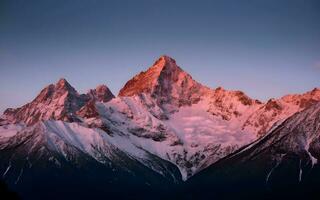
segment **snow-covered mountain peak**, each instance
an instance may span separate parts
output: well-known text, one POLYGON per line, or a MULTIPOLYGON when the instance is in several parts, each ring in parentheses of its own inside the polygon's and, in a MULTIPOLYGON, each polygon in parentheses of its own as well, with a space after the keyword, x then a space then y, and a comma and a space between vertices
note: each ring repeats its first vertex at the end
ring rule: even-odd
MULTIPOLYGON (((125 85, 120 91, 119 96, 131 96, 143 93, 151 93, 154 88, 159 85, 159 79, 161 79, 163 73, 166 72, 167 74, 170 73, 178 72, 178 73, 183 71, 181 68, 176 65, 176 61, 173 59, 167 56, 161 56, 150 68, 145 71, 141 72, 133 77, 132 79, 128 81, 125 85)), ((168 83, 172 81, 167 79, 168 83)))
POLYGON ((190 105, 199 101, 201 97, 205 92, 211 90, 192 79, 190 75, 184 71, 177 65, 175 60, 167 56, 162 56, 146 71, 142 72, 134 77, 126 83, 124 87, 120 91, 119 96, 129 96, 140 95, 144 93, 151 96, 152 98, 156 100, 157 104, 160 105, 170 104, 171 106, 178 107, 186 105, 190 105))
POLYGON ((96 88, 97 91, 106 91, 110 89, 105 85, 103 83, 102 85, 98 85, 96 88))
POLYGON ((153 65, 151 68, 157 69, 158 71, 167 70, 179 70, 183 71, 182 70, 181 68, 177 66, 176 61, 172 58, 166 55, 164 55, 159 58, 158 59, 153 65))
POLYGON ((106 85, 99 85, 94 89, 89 90, 88 95, 90 98, 96 101, 103 102, 107 102, 111 100, 111 99, 115 97, 110 90, 106 85))
POLYGON ((57 83, 48 85, 48 86, 41 90, 41 91, 37 97, 35 98, 34 102, 40 103, 57 98, 59 98, 65 94, 65 93, 69 93, 72 95, 78 95, 76 90, 64 79, 62 77, 57 83))
POLYGON ((52 119, 70 121, 74 121, 76 118, 72 115, 79 109, 88 101, 88 97, 85 95, 80 95, 65 79, 61 79, 55 84, 51 84, 44 88, 35 99, 31 102, 19 108, 13 109, 7 109, 4 113, 4 118, 12 123, 24 122, 28 125, 32 125, 39 121, 43 120, 52 119))
POLYGON ((56 89, 59 90, 66 90, 75 91, 75 90, 65 78, 61 78, 55 85, 56 89))

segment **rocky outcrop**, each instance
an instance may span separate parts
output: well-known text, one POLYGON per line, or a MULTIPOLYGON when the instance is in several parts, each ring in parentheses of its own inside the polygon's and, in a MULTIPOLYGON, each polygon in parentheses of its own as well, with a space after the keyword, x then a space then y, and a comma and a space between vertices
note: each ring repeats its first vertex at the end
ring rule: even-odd
POLYGON ((87 94, 90 98, 91 99, 95 101, 103 102, 107 102, 111 100, 111 99, 115 97, 106 85, 100 85, 95 88, 96 89, 89 90, 89 92, 87 94))
POLYGON ((5 118, 8 122, 13 123, 17 123, 22 122, 30 126, 40 121, 52 119, 53 120, 60 120, 70 122, 79 122, 78 116, 76 114, 80 109, 90 101, 97 101, 106 102, 112 99, 114 96, 106 86, 100 86, 86 94, 80 94, 66 81, 68 80, 62 78, 55 84, 51 84, 44 88, 36 98, 31 102, 19 108, 14 109, 10 108, 5 110, 3 118, 5 118))
POLYGON ((157 100, 158 105, 170 104, 178 107, 192 104, 197 103, 206 92, 210 91, 210 89, 193 80, 191 76, 184 71, 177 65, 175 60, 167 56, 162 56, 146 71, 141 73, 137 75, 127 82, 123 88, 119 91, 119 96, 131 96, 138 95, 144 93, 148 94, 152 97, 157 100))

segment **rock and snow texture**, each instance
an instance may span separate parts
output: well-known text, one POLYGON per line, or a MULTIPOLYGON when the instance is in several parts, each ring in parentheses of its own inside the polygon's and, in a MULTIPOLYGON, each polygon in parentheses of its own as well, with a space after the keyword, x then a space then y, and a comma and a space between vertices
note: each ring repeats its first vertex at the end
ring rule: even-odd
POLYGON ((141 148, 175 164, 179 167, 185 180, 196 172, 200 166, 204 167, 231 153, 240 147, 254 140, 257 137, 251 133, 241 131, 241 123, 234 119, 228 121, 207 111, 209 106, 205 100, 191 106, 180 107, 179 110, 169 115, 168 119, 162 120, 157 117, 167 112, 158 107, 150 96, 143 94, 143 95, 131 97, 124 97, 116 98, 105 104, 97 104, 99 114, 99 118, 95 119, 87 119, 88 124, 96 122, 103 123, 110 133, 115 134, 120 133, 124 135, 123 140, 128 140, 133 144, 141 148))
POLYGON ((52 84, 43 89, 40 93, 32 102, 25 105, 20 108, 14 109, 7 109, 4 113, 5 117, 8 121, 12 123, 23 122, 28 125, 32 125, 42 120, 52 119, 65 121, 74 119, 74 112, 81 108, 87 100, 85 96, 79 95, 75 89, 64 79, 60 79, 56 84, 52 84))
POLYGON ((317 87, 311 91, 303 94, 287 95, 279 99, 271 99, 257 110, 257 111, 250 116, 242 128, 246 129, 248 127, 252 128, 253 127, 255 131, 258 135, 263 135, 270 129, 272 125, 278 121, 283 120, 287 118, 295 113, 305 109, 316 103, 320 101, 320 91, 317 87))
MULTIPOLYGON (((0 122, 0 139, 14 137, 19 130, 23 134, 23 130, 42 123, 48 144, 56 151, 63 155, 67 154, 61 146, 61 142, 84 152, 99 161, 104 162, 102 158, 116 159, 111 149, 117 149, 151 169, 160 174, 171 174, 165 172, 161 159, 171 162, 179 168, 184 180, 210 165, 263 135, 277 122, 282 121, 297 112, 309 107, 320 100, 320 89, 315 89, 310 92, 300 95, 289 95, 277 100, 273 99, 265 103, 252 99, 240 91, 229 91, 222 88, 211 89, 197 82, 177 65, 175 60, 167 56, 161 56, 148 70, 137 75, 125 84, 118 97, 114 97, 107 86, 99 86, 85 94, 80 95, 66 80, 62 79, 55 85, 50 85, 43 90, 36 99, 20 108, 6 110, 0 122)), ((0 143, 5 146, 5 141, 0 143)))
MULTIPOLYGON (((71 123, 60 121, 47 120, 47 121, 39 122, 32 126, 27 127, 23 129, 19 126, 13 127, 10 126, 5 128, 10 129, 10 139, 7 131, 5 137, 0 139, 1 142, 4 138, 6 141, 0 143, 0 150, 10 150, 14 146, 18 144, 25 145, 27 156, 28 157, 35 153, 42 155, 47 151, 57 153, 63 156, 67 161, 77 156, 77 151, 90 156, 96 161, 109 166, 114 165, 127 171, 131 171, 130 167, 126 166, 124 156, 119 156, 119 154, 126 155, 128 161, 130 159, 136 160, 145 166, 165 177, 168 178, 168 177, 174 181, 179 179, 179 176, 177 176, 167 163, 134 145, 130 142, 117 135, 113 137, 107 134, 102 129, 89 128, 77 123, 71 123)), ((0 133, 3 131, 0 128, 0 133)))
POLYGON ((85 94, 79 94, 65 79, 61 79, 55 84, 51 84, 42 90, 38 96, 31 102, 19 108, 15 109, 8 109, 4 112, 4 116, 2 117, 11 123, 23 122, 28 125, 32 125, 42 120, 46 120, 50 119, 66 121, 72 122, 75 121, 79 121, 75 113, 81 108, 89 101, 99 101, 106 102, 112 99, 114 96, 106 86, 100 86, 93 90, 90 90, 87 95, 85 94))
MULTIPOLYGON (((291 154, 295 154, 298 156, 305 157, 306 161, 311 163, 312 165, 317 164, 318 160, 320 157, 320 147, 319 143, 320 135, 320 102, 317 103, 302 111, 296 113, 292 116, 273 128, 269 133, 255 142, 253 144, 234 155, 234 156, 238 156, 242 153, 247 152, 248 154, 242 158, 242 161, 250 157, 254 157, 260 154, 266 156, 266 152, 271 151, 282 156, 291 154)), ((267 156, 277 156, 271 154, 267 156)))
POLYGON ((210 90, 210 89, 193 80, 191 76, 185 72, 177 65, 175 60, 167 56, 162 56, 146 71, 141 73, 137 75, 126 83, 124 87, 120 91, 119 96, 130 96, 139 95, 143 93, 148 94, 160 105, 176 106, 180 107, 181 106, 190 105, 198 102, 201 96, 205 95, 206 92, 210 90))
POLYGON ((25 126, 21 124, 8 124, 4 125, 0 125, 0 142, 3 142, 3 140, 10 138, 16 135, 19 131, 23 130, 23 129, 25 126))
POLYGON ((107 102, 111 100, 111 99, 115 97, 106 85, 100 85, 95 88, 97 89, 91 89, 87 94, 90 98, 91 99, 95 101, 103 102, 107 102))
POLYGON ((196 187, 192 189, 198 190, 200 195, 206 196, 211 194, 213 185, 219 185, 220 189, 231 185, 236 188, 233 192, 236 194, 257 194, 265 197, 268 194, 274 195, 274 198, 278 199, 280 194, 286 197, 295 197, 292 199, 299 199, 302 197, 309 199, 313 199, 318 196, 318 189, 320 174, 319 166, 320 152, 320 101, 304 110, 295 114, 276 126, 264 136, 253 143, 245 147, 214 164, 204 170, 190 179, 190 187, 196 187), (202 188, 196 188, 198 183, 202 188))

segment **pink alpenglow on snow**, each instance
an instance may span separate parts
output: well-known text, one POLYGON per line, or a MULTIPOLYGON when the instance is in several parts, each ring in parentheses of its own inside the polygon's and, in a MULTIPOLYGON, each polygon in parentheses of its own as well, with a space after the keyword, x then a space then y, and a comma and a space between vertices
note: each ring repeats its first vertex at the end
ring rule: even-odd
MULTIPOLYGON (((155 169, 156 164, 148 155, 154 155, 177 166, 185 180, 206 167, 266 134, 270 130, 289 117, 298 112, 311 106, 320 101, 320 90, 316 89, 301 95, 288 95, 278 99, 271 99, 264 103, 249 97, 242 91, 225 90, 221 87, 212 89, 197 82, 177 64, 175 60, 167 56, 161 56, 149 69, 138 74, 128 81, 120 91, 119 96, 115 98, 106 85, 101 85, 85 94, 80 94, 64 79, 43 89, 34 101, 16 109, 7 109, 2 118, 1 124, 8 124, 8 132, 4 138, 11 137, 26 126, 32 127, 44 122, 41 127, 51 127, 47 130, 67 131, 60 138, 69 145, 80 146, 92 156, 98 156, 91 152, 91 147, 95 146, 101 149, 107 149, 113 146, 135 158, 148 168, 155 169), (89 130, 94 133, 84 138, 79 136, 76 140, 69 140, 72 134, 77 134, 85 135, 89 130), (74 127, 78 127, 76 131, 72 131, 74 127), (53 128, 57 126, 67 128, 53 128)), ((109 153, 106 157, 113 157, 109 153)))

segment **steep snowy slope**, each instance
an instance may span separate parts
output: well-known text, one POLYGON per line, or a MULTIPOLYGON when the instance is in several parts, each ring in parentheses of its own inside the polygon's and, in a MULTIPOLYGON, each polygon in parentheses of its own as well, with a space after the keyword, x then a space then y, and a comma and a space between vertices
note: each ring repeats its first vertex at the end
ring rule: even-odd
POLYGON ((303 111, 294 115, 272 130, 266 136, 233 154, 225 158, 201 172, 190 180, 190 186, 194 191, 194 195, 204 198, 209 195, 234 196, 240 197, 239 194, 245 196, 269 198, 292 197, 296 199, 300 198, 313 199, 319 199, 318 189, 320 174, 320 168, 318 160, 320 157, 320 102, 303 111), (195 185, 200 184, 201 188, 195 185), (231 190, 229 185, 233 185, 231 190))
POLYGON ((95 117, 86 119, 85 122, 93 127, 100 127, 116 137, 115 135, 120 135, 123 141, 129 140, 128 142, 175 164, 179 167, 183 175, 184 179, 186 179, 199 169, 198 167, 210 164, 225 156, 256 138, 255 134, 241 131, 241 123, 235 118, 231 120, 227 121, 219 116, 212 115, 208 110, 208 105, 206 101, 201 101, 191 106, 182 107, 177 111, 172 114, 166 114, 169 119, 161 120, 156 117, 167 112, 159 107, 157 105, 150 96, 143 94, 142 95, 131 97, 122 97, 116 98, 105 104, 100 103, 96 105, 96 112, 98 113, 95 117))
MULTIPOLYGON (((124 194, 120 187, 128 187, 125 192, 136 194, 146 192, 150 192, 155 188, 160 191, 170 189, 170 185, 181 180, 181 176, 178 169, 172 164, 163 160, 116 137, 113 138, 100 129, 87 128, 76 123, 70 123, 59 121, 44 121, 39 122, 32 126, 26 127, 8 137, 0 142, 0 169, 1 179, 5 180, 11 187, 16 190, 25 197, 32 198, 45 198, 54 199, 59 197, 46 196, 50 187, 59 188, 59 195, 66 194, 71 195, 76 191, 78 186, 85 190, 89 188, 93 191, 100 189, 102 194, 115 195, 119 195, 124 194), (59 184, 70 187, 70 191, 66 191, 58 186, 59 184), (130 152, 122 151, 121 144, 130 148, 130 152), (43 192, 35 192, 35 188, 42 188, 43 192)), ((82 194, 77 192, 76 195, 82 194)))
MULTIPOLYGON (((68 123, 60 121, 45 121, 43 122, 38 122, 36 125, 23 129, 10 137, 8 141, 0 144, 0 149, 3 150, 21 143, 25 144, 30 143, 30 146, 25 146, 26 150, 28 154, 37 153, 41 153, 42 150, 46 150, 54 152, 63 156, 68 160, 69 156, 77 155, 74 152, 80 151, 90 156, 100 163, 111 165, 120 165, 118 166, 129 171, 132 170, 126 166, 124 161, 120 160, 123 155, 128 156, 125 160, 136 159, 134 156, 140 155, 140 158, 146 160, 141 160, 141 163, 149 162, 147 159, 157 161, 156 157, 130 144, 126 144, 126 141, 115 137, 113 138, 100 129, 87 128, 76 123, 68 123), (121 152, 121 144, 130 148, 131 152, 121 152), (118 156, 119 152, 123 154, 122 156, 118 156)), ((170 173, 170 163, 167 168, 162 168, 166 163, 165 161, 163 165, 149 161, 150 163, 150 168, 164 175, 169 175, 166 177, 178 180, 179 176, 176 178, 174 173, 170 174, 164 174, 166 173, 170 173)), ((161 159, 157 159, 160 163, 161 159)))

